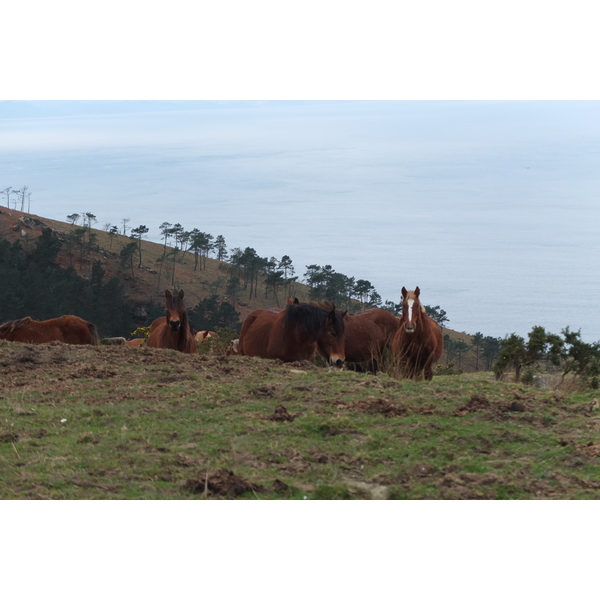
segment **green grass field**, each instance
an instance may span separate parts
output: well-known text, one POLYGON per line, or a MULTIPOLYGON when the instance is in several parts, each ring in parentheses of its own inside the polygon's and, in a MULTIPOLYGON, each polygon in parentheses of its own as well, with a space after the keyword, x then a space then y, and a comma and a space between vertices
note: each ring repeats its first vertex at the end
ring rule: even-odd
POLYGON ((0 342, 0 499, 370 499, 600 499, 600 411, 597 392, 563 393, 494 380, 490 373, 435 377, 431 382, 398 381, 384 374, 376 376, 318 367, 310 363, 283 363, 237 356, 185 355, 173 351, 122 347, 76 347, 57 343, 40 346, 0 342))

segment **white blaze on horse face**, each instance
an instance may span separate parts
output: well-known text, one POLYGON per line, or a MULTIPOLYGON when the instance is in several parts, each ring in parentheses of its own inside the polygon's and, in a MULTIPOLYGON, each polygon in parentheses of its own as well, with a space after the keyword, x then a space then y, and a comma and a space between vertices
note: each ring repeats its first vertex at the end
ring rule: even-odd
POLYGON ((408 303, 408 322, 412 324, 413 312, 414 299, 410 299, 406 302, 408 303))

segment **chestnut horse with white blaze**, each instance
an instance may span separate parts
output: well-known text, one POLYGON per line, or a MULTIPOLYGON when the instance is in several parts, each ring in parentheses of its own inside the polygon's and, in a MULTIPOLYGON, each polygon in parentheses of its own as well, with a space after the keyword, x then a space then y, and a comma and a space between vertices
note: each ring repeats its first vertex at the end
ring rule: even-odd
POLYGON ((419 299, 420 290, 417 286, 414 291, 408 291, 403 286, 402 291, 402 315, 399 328, 392 342, 392 349, 398 368, 398 373, 401 377, 419 380, 426 379, 430 381, 433 377, 433 365, 441 358, 443 351, 443 338, 441 328, 435 320, 428 316, 419 299))
POLYGON ((56 341, 70 344, 83 345, 96 345, 100 342, 97 329, 94 324, 74 315, 66 315, 43 321, 37 321, 28 316, 18 320, 10 321, 0 325, 0 339, 26 343, 41 344, 56 341))
POLYGON ((181 289, 177 296, 173 296, 169 290, 165 290, 165 299, 166 318, 162 317, 157 319, 151 324, 148 338, 146 342, 146 347, 174 349, 184 353, 197 353, 198 351, 195 340, 190 330, 186 309, 183 301, 184 293, 181 289))
POLYGON ((334 308, 330 310, 316 305, 296 302, 287 304, 285 309, 268 310, 260 309, 251 312, 245 319, 241 329, 238 345, 239 355, 252 356, 273 359, 280 359, 286 362, 305 360, 313 361, 317 351, 330 365, 342 366, 345 357, 344 344, 345 338, 344 315, 334 308))

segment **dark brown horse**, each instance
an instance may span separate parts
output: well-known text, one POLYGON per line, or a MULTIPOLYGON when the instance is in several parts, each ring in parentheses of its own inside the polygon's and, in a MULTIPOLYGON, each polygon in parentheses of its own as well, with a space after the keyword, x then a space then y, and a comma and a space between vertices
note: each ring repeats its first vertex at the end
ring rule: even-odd
POLYGON ((267 310, 259 309, 252 312, 245 319, 241 329, 238 346, 239 354, 273 359, 277 358, 287 362, 306 360, 313 360, 317 351, 330 365, 341 366, 344 361, 344 323, 343 314, 333 308, 331 310, 316 305, 296 302, 287 304, 285 309, 267 310))
POLYGON ((441 329, 437 322, 427 315, 425 309, 421 304, 419 299, 420 291, 419 286, 413 291, 408 291, 403 286, 402 291, 402 315, 399 328, 392 342, 392 350, 395 358, 397 369, 397 374, 402 377, 420 380, 424 378, 430 381, 433 377, 433 366, 441 356, 443 352, 443 339, 441 329))
POLYGON ((55 341, 79 345, 90 344, 94 345, 98 344, 99 336, 95 325, 79 317, 72 315, 65 315, 60 317, 43 321, 37 321, 27 317, 0 325, 0 339, 28 343, 40 344, 55 341))
POLYGON ((347 365, 356 370, 362 371, 366 370, 375 373, 382 363, 386 351, 390 346, 399 326, 400 322, 398 318, 388 311, 382 309, 374 308, 361 313, 352 315, 346 315, 344 319, 345 325, 345 357, 347 365))
POLYGON ((148 338, 146 342, 146 346, 156 348, 164 348, 177 350, 184 353, 197 353, 198 351, 194 338, 190 330, 186 309, 183 301, 184 293, 181 289, 177 296, 173 296, 169 290, 165 290, 165 299, 166 318, 162 317, 157 319, 151 324, 148 338))

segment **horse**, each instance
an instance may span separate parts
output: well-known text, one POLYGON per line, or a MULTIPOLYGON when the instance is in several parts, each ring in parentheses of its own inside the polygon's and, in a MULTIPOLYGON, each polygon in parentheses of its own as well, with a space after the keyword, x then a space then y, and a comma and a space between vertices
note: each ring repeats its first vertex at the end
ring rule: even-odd
POLYGON ((165 292, 165 301, 166 317, 161 317, 157 319, 151 324, 148 338, 146 342, 147 347, 173 349, 185 353, 197 353, 198 349, 193 336, 190 330, 186 309, 183 301, 184 293, 181 289, 177 296, 173 296, 168 289, 165 292))
POLYGON ((70 344, 85 345, 98 345, 99 337, 95 324, 73 315, 63 315, 63 316, 43 321, 37 321, 28 316, 17 320, 10 321, 0 325, 0 339, 19 342, 41 344, 56 341, 70 344))
POLYGON ((218 336, 214 331, 204 330, 196 332, 195 331, 194 337, 196 342, 200 343, 211 338, 217 338, 218 336))
POLYGON ((135 339, 128 340, 124 341, 126 346, 135 347, 139 347, 145 344, 145 338, 133 338, 135 339))
POLYGON ((420 303, 420 290, 418 286, 412 291, 407 291, 405 287, 402 288, 402 314, 398 330, 392 341, 392 351, 397 364, 397 374, 403 377, 418 380, 433 378, 433 366, 440 358, 443 352, 443 340, 441 328, 437 322, 426 314, 425 308, 420 303))
POLYGON ((374 308, 358 314, 344 316, 345 328, 345 355, 346 365, 353 370, 376 373, 383 360, 385 351, 389 348, 400 323, 397 317, 388 311, 382 309, 374 308))
POLYGON ((226 356, 234 355, 238 355, 239 353, 239 339, 233 339, 227 347, 225 352, 226 356))
POLYGON ((286 362, 313 360, 317 351, 329 365, 341 367, 345 360, 344 343, 344 315, 334 307, 330 310, 321 306, 305 303, 288 303, 285 308, 272 310, 258 309, 250 313, 243 322, 238 343, 239 355, 252 356, 273 359, 280 359, 286 362))

